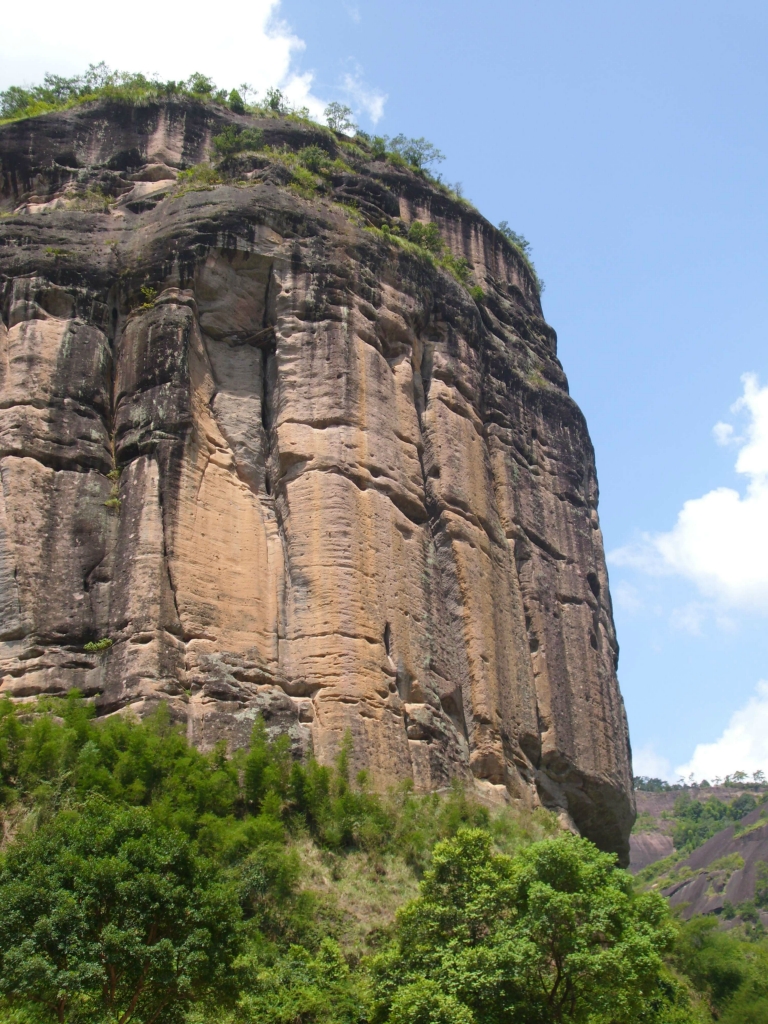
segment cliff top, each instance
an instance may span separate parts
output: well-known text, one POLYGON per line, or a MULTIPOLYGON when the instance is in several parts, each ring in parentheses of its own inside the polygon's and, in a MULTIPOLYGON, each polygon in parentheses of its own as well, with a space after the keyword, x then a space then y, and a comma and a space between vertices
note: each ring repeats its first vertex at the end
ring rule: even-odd
MULTIPOLYGON (((160 83, 138 75, 114 74, 101 65, 71 80, 46 75, 46 84, 28 89, 13 87, 0 94, 0 166, 5 213, 40 204, 32 182, 42 169, 57 171, 59 184, 66 180, 66 172, 77 170, 82 184, 85 168, 102 172, 91 185, 109 202, 122 196, 121 177, 160 181, 167 170, 178 172, 184 189, 201 189, 232 183, 242 186, 267 179, 290 187, 304 199, 325 197, 354 209, 366 227, 384 232, 397 244, 415 247, 481 296, 482 291, 473 279, 471 266, 451 257, 450 249, 439 236, 410 231, 386 191, 434 208, 436 212, 476 222, 492 233, 520 268, 527 300, 536 300, 544 286, 530 259, 530 245, 504 222, 495 229, 470 202, 432 170, 444 155, 424 138, 370 136, 352 123, 350 109, 334 103, 325 110, 330 127, 316 123, 305 109, 291 109, 278 90, 269 90, 265 104, 247 106, 235 90, 228 96, 203 75, 194 75, 185 83, 160 83), (189 121, 192 129, 180 152, 159 154, 144 150, 140 137, 151 131, 159 107, 172 119, 189 121), (110 127, 97 151, 78 147, 95 121, 110 127), (110 137, 134 130, 136 146, 115 150, 109 146, 110 137), (147 161, 159 156, 166 158, 147 172, 147 161)), ((98 196, 92 194, 86 200, 97 206, 98 196)))

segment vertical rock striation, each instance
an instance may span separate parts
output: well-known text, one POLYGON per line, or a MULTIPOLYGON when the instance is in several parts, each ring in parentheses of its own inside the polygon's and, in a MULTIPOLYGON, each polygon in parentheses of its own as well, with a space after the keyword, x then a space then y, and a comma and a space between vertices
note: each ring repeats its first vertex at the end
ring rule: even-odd
POLYGON ((459 776, 523 802, 556 808, 583 833, 626 860, 633 807, 627 726, 616 677, 617 649, 598 516, 594 457, 583 416, 571 398, 530 272, 517 251, 477 212, 409 170, 352 154, 342 137, 289 119, 257 121, 271 147, 316 145, 349 161, 310 200, 299 196, 275 151, 239 161, 226 183, 179 187, 177 170, 204 160, 224 123, 253 124, 214 106, 170 102, 138 108, 97 104, 0 127, 3 214, 0 220, 0 694, 19 699, 78 687, 106 715, 130 705, 141 713, 166 699, 197 744, 243 744, 256 714, 292 737, 296 749, 329 761, 350 729, 356 758, 382 786, 412 777, 418 789, 440 788, 459 776), (413 246, 397 244, 377 228, 405 230, 413 220, 434 221, 454 256, 468 259, 486 300, 475 303, 466 287, 413 246), (107 653, 85 653, 87 640, 112 638, 107 653))

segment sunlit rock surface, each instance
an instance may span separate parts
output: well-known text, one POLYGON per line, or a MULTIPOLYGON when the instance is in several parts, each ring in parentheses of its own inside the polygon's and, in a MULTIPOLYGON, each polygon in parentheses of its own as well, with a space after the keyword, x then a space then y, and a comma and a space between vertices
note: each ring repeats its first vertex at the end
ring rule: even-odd
POLYGON ((292 120, 258 121, 271 146, 316 144, 354 164, 311 201, 291 191, 287 169, 262 157, 240 163, 237 182, 186 190, 174 181, 179 169, 204 161, 224 123, 253 123, 224 109, 187 102, 139 107, 95 105, 0 127, 3 215, 0 219, 0 693, 17 699, 78 688, 106 715, 129 705, 142 714, 164 699, 198 745, 246 743, 255 715, 327 763, 351 729, 355 760, 382 787, 411 777, 419 790, 445 787, 455 776, 533 807, 540 802, 626 862, 633 807, 627 726, 616 677, 617 652, 598 515, 593 453, 583 416, 571 398, 530 272, 515 249, 473 209, 404 168, 353 160, 338 137, 292 120), (454 254, 468 258, 487 299, 479 303, 446 271, 365 226, 407 226, 415 219, 435 221, 454 254), (105 636, 114 642, 105 653, 85 653, 85 643, 105 636))

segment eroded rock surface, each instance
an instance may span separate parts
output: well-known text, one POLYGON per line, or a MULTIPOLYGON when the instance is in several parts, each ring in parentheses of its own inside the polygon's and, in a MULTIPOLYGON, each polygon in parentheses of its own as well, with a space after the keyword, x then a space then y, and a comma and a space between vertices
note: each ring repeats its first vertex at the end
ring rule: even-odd
POLYGON ((446 786, 457 775, 531 805, 542 802, 626 862, 633 807, 627 726, 616 677, 617 649, 599 523, 593 453, 583 416, 571 398, 530 272, 514 248, 479 214, 407 170, 350 156, 341 138, 296 122, 266 119, 258 123, 272 147, 317 145, 353 163, 311 201, 293 192, 284 166, 261 157, 237 172, 241 180, 188 190, 175 182, 178 170, 204 160, 224 122, 251 123, 214 106, 171 103, 139 108, 93 105, 0 128, 2 166, 0 384, 0 693, 17 699, 79 687, 105 715, 130 705, 140 712, 164 698, 198 744, 245 743, 256 715, 326 762, 351 729, 356 760, 382 786, 412 777, 421 790, 446 786), (446 271, 365 226, 405 228, 415 219, 435 222, 455 256, 467 257, 487 298, 480 304, 446 271), (85 654, 85 642, 104 636, 115 641, 106 654, 85 654))

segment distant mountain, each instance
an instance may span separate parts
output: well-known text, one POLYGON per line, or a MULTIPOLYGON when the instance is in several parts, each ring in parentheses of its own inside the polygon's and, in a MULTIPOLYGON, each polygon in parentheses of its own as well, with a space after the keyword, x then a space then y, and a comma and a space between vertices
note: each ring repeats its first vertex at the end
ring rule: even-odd
POLYGON ((717 914, 726 922, 768 925, 768 794, 764 788, 745 790, 727 786, 658 793, 636 792, 638 818, 631 839, 630 870, 644 887, 662 892, 685 920, 697 914, 717 914))
MULTIPOLYGON (((687 919, 696 914, 721 914, 730 919, 747 916, 758 916, 764 925, 768 925, 768 804, 757 808, 738 823, 725 828, 676 865, 670 876, 676 879, 661 890, 673 907, 681 907, 682 916, 687 919), (744 908, 744 903, 756 903, 755 907, 744 908)), ((654 887, 663 884, 663 875, 654 887)))

